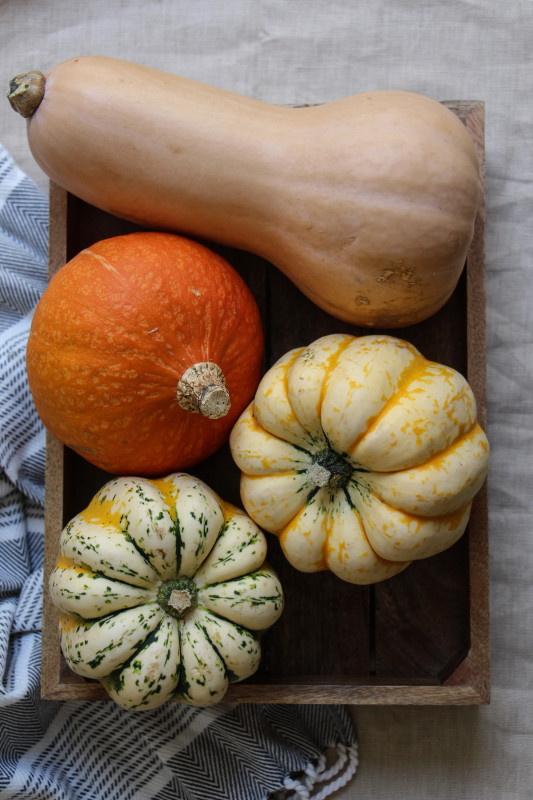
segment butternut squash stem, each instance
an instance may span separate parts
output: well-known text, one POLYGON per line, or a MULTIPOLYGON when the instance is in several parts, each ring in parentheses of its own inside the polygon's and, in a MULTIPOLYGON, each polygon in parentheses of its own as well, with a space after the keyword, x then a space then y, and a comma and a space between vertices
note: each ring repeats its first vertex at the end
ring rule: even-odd
POLYGON ((230 396, 227 389, 224 375, 220 367, 212 362, 200 362, 190 367, 185 371, 178 384, 176 397, 179 405, 185 410, 192 413, 199 413, 209 419, 219 419, 227 414, 231 406, 230 396))
POLYGON ((25 118, 31 117, 38 107, 44 96, 45 90, 45 75, 37 69, 23 74, 18 75, 11 79, 7 96, 12 108, 25 118))

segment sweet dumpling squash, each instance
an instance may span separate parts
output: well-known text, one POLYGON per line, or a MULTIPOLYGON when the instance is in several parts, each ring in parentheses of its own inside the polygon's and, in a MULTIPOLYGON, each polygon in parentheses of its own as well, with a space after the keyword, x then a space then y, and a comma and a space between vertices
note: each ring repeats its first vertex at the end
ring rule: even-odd
POLYGON ((242 511, 220 500, 204 483, 187 474, 177 473, 155 480, 121 477, 108 482, 85 509, 70 521, 61 534, 59 559, 50 579, 51 598, 59 610, 61 647, 67 663, 78 674, 101 681, 114 701, 131 710, 147 710, 173 699, 192 705, 207 706, 222 700, 231 682, 241 681, 255 672, 260 664, 260 634, 278 619, 283 609, 283 592, 278 578, 266 562, 266 537, 242 511))
POLYGON ((426 360, 413 345, 394 337, 373 335, 359 337, 331 334, 287 353, 264 376, 253 400, 234 426, 230 439, 232 455, 241 472, 241 498, 246 510, 259 526, 277 535, 288 561, 298 570, 312 572, 328 569, 346 581, 367 585, 390 577, 404 569, 411 561, 431 556, 451 546, 464 533, 469 517, 472 500, 484 481, 489 464, 489 443, 477 420, 476 403, 467 381, 454 369, 426 360))

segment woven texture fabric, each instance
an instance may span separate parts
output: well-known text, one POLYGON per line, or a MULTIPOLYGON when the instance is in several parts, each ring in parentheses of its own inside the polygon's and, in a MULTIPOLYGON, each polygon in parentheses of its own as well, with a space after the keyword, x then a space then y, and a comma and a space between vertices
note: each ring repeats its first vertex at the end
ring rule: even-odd
POLYGON ((53 798, 57 800, 141 800, 259 800, 288 786, 300 797, 326 797, 348 781, 357 766, 355 732, 345 708, 334 706, 221 705, 210 709, 196 709, 173 704, 142 714, 142 718, 111 703, 53 702, 40 700, 40 640, 43 575, 43 519, 45 442, 43 429, 33 405, 25 372, 25 352, 32 311, 46 285, 47 199, 0 145, 0 628, 0 798, 53 798), (326 749, 334 750, 333 767, 324 765, 326 749))

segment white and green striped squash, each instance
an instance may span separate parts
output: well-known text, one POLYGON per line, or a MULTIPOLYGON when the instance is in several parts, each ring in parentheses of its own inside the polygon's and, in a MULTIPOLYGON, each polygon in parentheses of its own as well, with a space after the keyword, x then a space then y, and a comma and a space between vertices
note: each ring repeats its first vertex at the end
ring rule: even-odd
POLYGON ((178 473, 154 480, 123 476, 107 482, 84 511, 75 516, 61 532, 59 559, 48 584, 54 604, 58 608, 61 649, 71 669, 82 676, 101 681, 111 698, 123 707, 134 710, 151 709, 173 699, 194 706, 208 706, 222 700, 231 682, 242 681, 254 673, 260 664, 260 635, 278 619, 283 609, 283 592, 279 579, 265 560, 267 548, 264 534, 244 512, 221 500, 205 483, 189 475, 178 473))

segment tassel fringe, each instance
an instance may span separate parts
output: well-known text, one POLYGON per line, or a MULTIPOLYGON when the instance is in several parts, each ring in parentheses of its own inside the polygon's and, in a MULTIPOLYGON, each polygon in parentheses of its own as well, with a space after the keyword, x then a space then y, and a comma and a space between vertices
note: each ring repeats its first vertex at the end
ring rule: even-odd
POLYGON ((345 786, 356 773, 358 765, 358 748, 356 743, 350 746, 340 744, 335 748, 339 756, 332 766, 327 767, 326 754, 322 755, 316 763, 310 763, 303 773, 304 777, 297 779, 287 777, 284 782, 284 789, 292 793, 287 796, 294 800, 324 800, 345 786))

